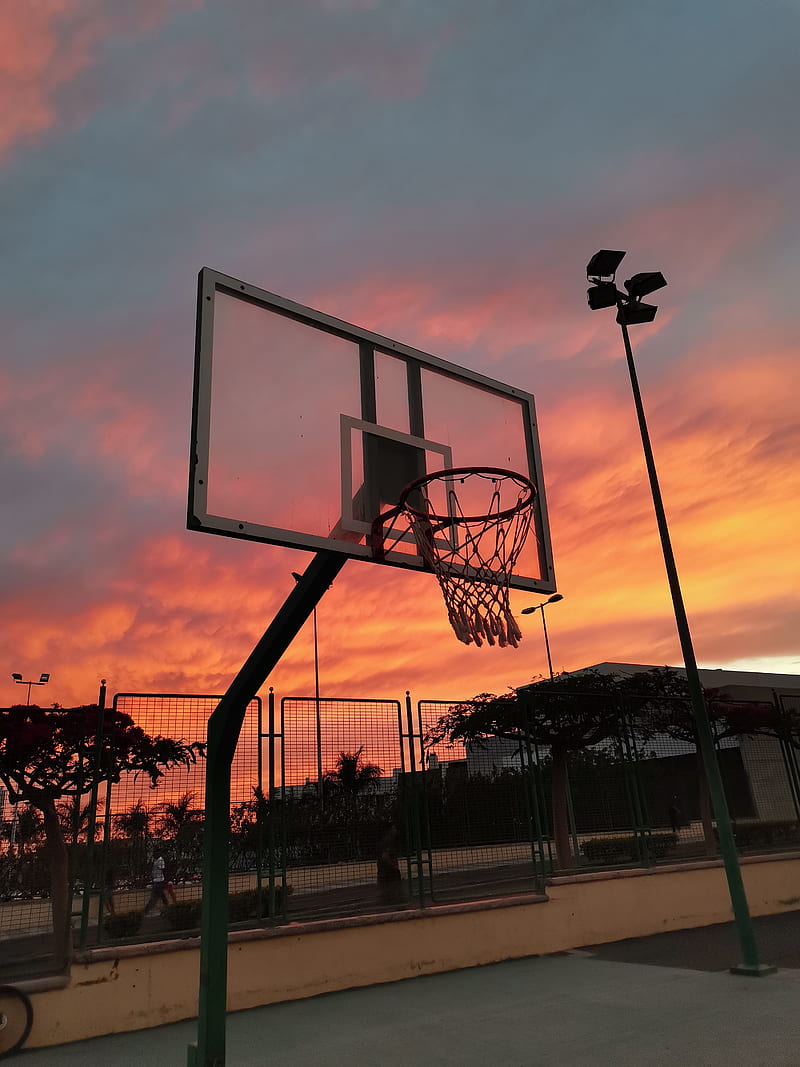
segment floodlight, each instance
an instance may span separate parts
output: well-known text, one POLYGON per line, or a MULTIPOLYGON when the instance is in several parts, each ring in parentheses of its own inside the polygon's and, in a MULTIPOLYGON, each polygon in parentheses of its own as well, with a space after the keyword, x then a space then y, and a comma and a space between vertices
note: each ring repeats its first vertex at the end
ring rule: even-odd
POLYGON ((42 673, 40 677, 40 683, 43 684, 49 682, 50 674, 48 673, 42 673))
POLYGON ((587 276, 590 281, 598 281, 602 279, 613 279, 619 265, 627 252, 603 249, 592 256, 587 266, 587 276))
POLYGON ((667 285, 666 280, 661 272, 641 272, 636 274, 624 283, 625 287, 632 299, 638 300, 667 285))
POLYGON ((16 672, 11 675, 13 680, 17 682, 22 682, 22 674, 20 673, 16 673, 16 672))
POLYGON ((611 307, 617 305, 618 294, 614 282, 601 282, 587 290, 588 303, 591 310, 596 310, 611 307))
POLYGON ((633 301, 620 306, 616 319, 620 325, 632 325, 649 323, 653 321, 658 310, 657 306, 644 303, 640 301, 633 301))

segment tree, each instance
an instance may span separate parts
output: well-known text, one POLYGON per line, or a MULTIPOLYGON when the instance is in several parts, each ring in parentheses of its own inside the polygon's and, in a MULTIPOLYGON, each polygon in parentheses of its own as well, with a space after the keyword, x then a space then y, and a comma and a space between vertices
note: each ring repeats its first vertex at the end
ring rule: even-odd
POLYGON ((92 705, 66 709, 18 705, 0 710, 0 780, 5 786, 12 804, 24 800, 42 813, 51 884, 54 954, 57 964, 66 966, 70 956, 68 847, 58 810, 58 803, 68 797, 75 803, 83 795, 91 792, 95 781, 118 782, 124 772, 145 773, 154 789, 167 769, 192 764, 204 751, 204 744, 148 735, 128 715, 115 711, 104 711, 103 728, 98 734, 99 707, 92 705))
MULTIPOLYGON (((658 667, 637 675, 637 685, 643 699, 632 723, 646 735, 661 734, 694 746, 696 751, 699 808, 707 852, 713 853, 717 850, 709 788, 687 681, 685 673, 668 667, 658 667)), ((785 722, 776 706, 769 702, 731 699, 723 687, 703 689, 713 735, 718 743, 728 739, 759 734, 781 738, 792 743, 792 721, 785 722)))
POLYGON ((364 744, 354 752, 340 751, 337 757, 334 769, 325 773, 323 777, 323 782, 330 790, 354 797, 374 789, 375 783, 383 774, 383 768, 375 764, 365 763, 363 758, 364 744))
POLYGON ((114 826, 118 833, 134 842, 144 841, 149 837, 153 811, 145 806, 142 801, 138 800, 126 811, 114 816, 114 826))
POLYGON ((330 821, 344 820, 343 831, 349 841, 348 848, 353 859, 360 857, 363 843, 362 824, 364 813, 360 799, 375 791, 376 783, 383 773, 383 768, 375 764, 365 762, 363 756, 365 746, 361 745, 355 752, 339 751, 333 770, 326 772, 323 777, 324 796, 326 800, 325 817, 329 835, 333 828, 330 821))
POLYGON ((141 800, 137 800, 129 809, 114 816, 113 821, 115 832, 125 838, 128 844, 126 849, 127 877, 135 879, 141 876, 146 864, 147 848, 152 822, 154 818, 154 810, 146 806, 141 800))
POLYGON ((35 847, 40 841, 43 835, 43 822, 41 814, 37 809, 27 805, 16 807, 13 814, 5 823, 3 829, 4 835, 9 843, 9 855, 11 854, 12 846, 16 848, 19 859, 24 858, 28 848, 35 847))
POLYGON ((494 736, 519 742, 526 739, 532 744, 549 748, 552 767, 552 794, 553 836, 558 864, 563 869, 572 866, 568 811, 568 763, 571 755, 617 737, 629 687, 627 680, 593 671, 586 671, 579 676, 563 674, 518 691, 499 696, 483 693, 466 702, 452 706, 428 732, 425 742, 428 747, 444 741, 452 745, 459 742, 478 744, 494 736))
POLYGON ((165 803, 162 807, 162 814, 159 827, 159 833, 163 838, 172 843, 175 853, 175 859, 180 865, 196 866, 200 857, 201 847, 200 843, 203 825, 203 811, 193 806, 196 798, 195 791, 186 791, 175 801, 165 803))

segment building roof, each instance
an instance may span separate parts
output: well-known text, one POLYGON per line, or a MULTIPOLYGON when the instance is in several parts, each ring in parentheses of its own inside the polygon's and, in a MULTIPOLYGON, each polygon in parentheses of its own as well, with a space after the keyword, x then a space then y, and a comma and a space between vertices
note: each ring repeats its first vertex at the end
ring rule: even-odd
MULTIPOLYGON (((699 668, 698 672, 703 686, 708 688, 741 687, 775 690, 793 695, 800 695, 800 675, 774 674, 760 672, 732 670, 721 668, 699 668)), ((658 669, 665 665, 653 665, 615 662, 604 662, 566 673, 572 675, 580 675, 589 671, 605 674, 632 675, 658 669)), ((670 669, 685 675, 685 667, 671 667, 670 669)), ((530 686, 518 686, 518 689, 525 689, 530 686)))

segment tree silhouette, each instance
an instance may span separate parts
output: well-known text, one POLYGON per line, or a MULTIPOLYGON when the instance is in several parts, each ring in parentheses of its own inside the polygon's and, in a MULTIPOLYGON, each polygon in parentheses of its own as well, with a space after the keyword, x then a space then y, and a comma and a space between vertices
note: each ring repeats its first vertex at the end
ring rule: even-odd
POLYGON ((588 670, 578 677, 564 674, 519 691, 499 696, 483 693, 466 702, 452 706, 428 732, 425 740, 428 747, 444 741, 452 745, 459 742, 478 744, 491 737, 505 738, 519 743, 521 739, 549 749, 552 766, 552 794, 553 836, 559 868, 565 869, 572 866, 568 810, 568 765, 570 756, 618 736, 624 699, 628 688, 626 680, 588 670))
POLYGON ((364 745, 362 745, 354 752, 340 751, 336 759, 334 769, 324 773, 323 780, 329 791, 337 792, 351 797, 355 797, 374 789, 376 781, 383 775, 383 768, 375 764, 365 762, 363 757, 364 745))
POLYGON ((118 782, 124 772, 138 772, 147 775, 154 788, 167 769, 191 764, 205 751, 202 744, 149 735, 128 716, 117 711, 104 711, 102 732, 97 732, 99 709, 94 705, 65 709, 18 705, 0 710, 0 781, 5 785, 11 803, 24 800, 42 813, 50 875, 55 960, 64 967, 70 956, 68 885, 68 849, 57 806, 65 797, 77 798, 92 791, 94 781, 118 782))
MULTIPOLYGON (((684 673, 668 667, 659 667, 636 675, 637 687, 643 696, 650 695, 653 699, 642 701, 634 726, 642 726, 645 734, 661 734, 695 747, 697 772, 699 808, 707 853, 713 853, 717 850, 709 788, 687 681, 684 673)), ((793 721, 781 715, 780 710, 771 702, 730 699, 724 687, 704 688, 704 696, 713 733, 717 743, 736 737, 760 735, 772 736, 791 742, 793 721)))
POLYGON ((129 809, 114 816, 113 823, 115 832, 128 841, 127 862, 130 877, 138 877, 145 868, 147 852, 147 843, 149 839, 152 823, 155 816, 154 810, 147 807, 142 801, 138 800, 129 809))
POLYGON ((187 791, 174 801, 164 803, 161 808, 162 813, 159 825, 159 835, 172 845, 177 863, 184 866, 187 862, 191 864, 199 858, 200 845, 203 825, 203 811, 193 806, 196 798, 195 791, 187 791))
POLYGON ((144 841, 149 836, 153 811, 145 806, 142 801, 138 800, 125 812, 120 813, 114 816, 114 826, 118 833, 133 841, 144 841))

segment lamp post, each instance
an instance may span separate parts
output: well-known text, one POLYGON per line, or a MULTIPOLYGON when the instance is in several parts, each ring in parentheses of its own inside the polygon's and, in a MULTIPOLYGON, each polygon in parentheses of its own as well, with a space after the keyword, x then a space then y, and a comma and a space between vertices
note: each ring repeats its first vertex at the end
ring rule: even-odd
POLYGON ((616 288, 615 274, 626 252, 613 250, 601 250, 593 256, 587 266, 588 301, 591 311, 615 306, 617 310, 616 321, 620 325, 656 518, 684 663, 691 705, 695 720, 699 745, 708 782, 730 897, 742 954, 742 963, 730 969, 735 973, 756 976, 774 972, 775 968, 760 964, 754 931, 745 892, 729 813, 709 719, 699 675, 651 445, 627 326, 654 321, 657 306, 643 303, 641 299, 668 284, 660 272, 637 273, 624 283, 625 293, 616 288))
MULTIPOLYGON (((318 638, 317 621, 317 609, 315 605, 312 614, 314 658, 315 686, 315 716, 316 738, 317 773, 318 793, 321 807, 323 803, 323 780, 322 757, 320 698, 318 638)), ((295 582, 299 582, 302 576, 297 572, 291 572, 295 582)))
POLYGON ((41 673, 39 681, 31 680, 24 680, 21 673, 15 672, 11 675, 16 684, 28 685, 26 706, 30 706, 31 687, 34 685, 46 685, 49 681, 50 677, 50 673, 41 673))
MULTIPOLYGON (((550 681, 554 681, 554 677, 548 635, 545 618, 545 607, 550 604, 556 603, 564 599, 563 595, 557 593, 538 605, 522 609, 521 614, 528 615, 540 611, 541 615, 550 681)), ((564 774, 565 778, 567 805, 567 813, 574 856, 577 865, 579 854, 579 843, 568 767, 565 767, 564 774)))
POLYGON ((547 600, 538 605, 522 609, 521 614, 525 615, 534 613, 540 611, 541 615, 546 652, 547 656, 548 668, 551 681, 554 677, 548 635, 545 618, 545 606, 558 602, 564 599, 563 595, 556 593, 547 600))

